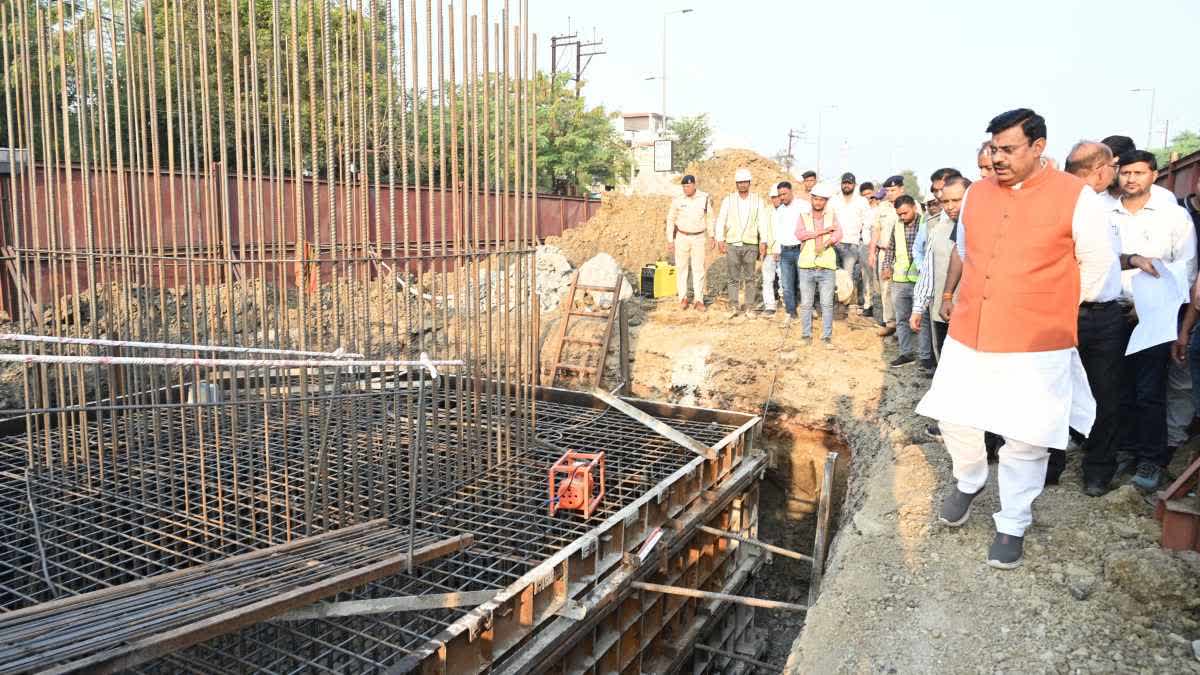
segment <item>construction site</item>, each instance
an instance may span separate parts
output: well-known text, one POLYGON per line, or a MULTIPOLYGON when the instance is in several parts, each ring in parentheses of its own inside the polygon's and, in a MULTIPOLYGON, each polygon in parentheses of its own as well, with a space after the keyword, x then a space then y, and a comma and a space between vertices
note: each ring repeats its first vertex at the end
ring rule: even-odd
MULTIPOLYGON (((896 347, 876 337, 874 322, 838 311, 834 351, 813 351, 775 321, 683 310, 675 298, 641 292, 641 270, 665 261, 667 192, 608 192, 598 201, 538 189, 538 103, 546 64, 524 0, 64 2, 0 2, 3 119, 9 143, 0 164, 0 672, 307 673, 1200 672, 1200 553, 1164 550, 1153 508, 1127 486, 1091 502, 1052 488, 1042 498, 1030 565, 1003 578, 988 574, 968 538, 988 527, 981 521, 950 535, 934 527, 938 488, 950 480, 950 459, 912 410, 929 382, 915 372, 886 369, 896 347)), ((737 169, 750 169, 758 193, 792 174, 751 150, 724 150, 684 168, 709 195, 730 193, 737 169)), ((707 255, 707 294, 718 298, 729 277, 714 247, 707 255)), ((978 501, 985 510, 998 502, 991 488, 978 501)))

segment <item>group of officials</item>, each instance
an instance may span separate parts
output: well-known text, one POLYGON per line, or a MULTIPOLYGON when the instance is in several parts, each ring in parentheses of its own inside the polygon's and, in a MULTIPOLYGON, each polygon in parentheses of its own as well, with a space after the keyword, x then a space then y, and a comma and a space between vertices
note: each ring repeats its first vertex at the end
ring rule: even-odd
MULTIPOLYGON (((799 316, 802 340, 812 340, 814 303, 819 299, 823 343, 831 348, 836 270, 855 283, 845 299, 850 311, 878 320, 881 337, 895 333, 900 353, 889 365, 898 368, 918 361, 933 379, 915 412, 938 421, 929 431, 942 438, 952 460, 955 485, 943 498, 939 518, 947 526, 962 526, 988 478, 988 448, 996 439, 1000 504, 986 561, 995 568, 1012 569, 1023 561, 1025 532, 1032 522, 1032 504, 1047 483, 1057 482, 1072 435, 1082 439, 1083 493, 1103 495, 1127 472, 1134 486, 1151 496, 1164 484, 1176 444, 1168 441, 1168 394, 1172 360, 1200 372, 1200 301, 1196 279, 1200 197, 1193 193, 1180 199, 1157 185, 1156 157, 1122 136, 1076 143, 1061 171, 1045 155, 1047 122, 1031 109, 1015 109, 992 118, 986 130, 990 137, 977 152, 979 179, 973 182, 954 169, 941 169, 931 177, 931 199, 920 205, 895 175, 876 187, 845 173, 838 188, 807 171, 797 187, 786 181, 772 186, 767 201, 751 192, 751 172, 742 168, 735 176, 736 189, 716 207, 688 175, 667 214, 667 241, 677 260, 680 306, 704 311, 704 252, 710 237, 727 260, 730 317, 750 312, 761 284, 762 314, 775 314, 777 277, 789 325, 799 316), (1189 289, 1190 301, 1181 305, 1178 338, 1125 353, 1138 320, 1134 286, 1163 282, 1189 289)), ((1190 395, 1188 434, 1200 433, 1200 374, 1190 395)))

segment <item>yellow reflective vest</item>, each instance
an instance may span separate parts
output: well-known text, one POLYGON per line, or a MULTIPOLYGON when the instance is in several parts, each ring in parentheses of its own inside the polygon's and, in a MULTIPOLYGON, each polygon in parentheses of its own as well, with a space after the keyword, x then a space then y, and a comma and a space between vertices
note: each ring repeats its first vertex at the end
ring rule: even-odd
MULTIPOLYGON (((911 255, 905 234, 905 226, 902 220, 897 218, 894 226, 893 245, 895 253, 892 281, 914 283, 918 282, 920 270, 911 255)), ((916 227, 921 228, 919 219, 916 227)))
MULTIPOLYGON (((820 268, 832 270, 836 268, 836 253, 830 235, 820 237, 825 248, 818 254, 816 244, 818 239, 810 239, 804 242, 798 260, 798 267, 804 269, 820 268)), ((811 212, 801 214, 801 220, 806 231, 814 232, 817 230, 811 212)), ((827 213, 825 222, 829 222, 834 217, 832 213, 827 213)))

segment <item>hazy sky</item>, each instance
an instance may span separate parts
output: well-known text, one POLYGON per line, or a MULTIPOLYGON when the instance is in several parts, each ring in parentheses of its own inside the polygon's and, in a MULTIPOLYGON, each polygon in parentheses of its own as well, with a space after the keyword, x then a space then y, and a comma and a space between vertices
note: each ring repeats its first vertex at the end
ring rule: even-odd
POLYGON ((823 113, 821 174, 831 175, 847 168, 863 179, 884 177, 907 167, 915 170, 924 184, 933 169, 949 164, 974 177, 974 150, 985 137, 986 122, 999 111, 1029 106, 1048 118, 1049 154, 1060 161, 1075 140, 1122 133, 1144 146, 1149 126, 1151 94, 1129 92, 1133 88, 1155 88, 1154 148, 1162 144, 1164 121, 1172 133, 1200 127, 1200 0, 1009 0, 1002 2, 735 0, 530 0, 530 24, 539 35, 539 65, 549 71, 549 36, 572 29, 604 39, 607 54, 593 58, 583 91, 590 102, 621 111, 660 111, 661 83, 644 80, 661 70, 663 12, 690 7, 694 12, 668 17, 667 111, 670 116, 710 113, 717 147, 748 147, 770 156, 785 146, 788 128, 805 129, 808 141, 796 149, 797 169, 817 167, 818 110, 823 106, 838 106, 823 113))

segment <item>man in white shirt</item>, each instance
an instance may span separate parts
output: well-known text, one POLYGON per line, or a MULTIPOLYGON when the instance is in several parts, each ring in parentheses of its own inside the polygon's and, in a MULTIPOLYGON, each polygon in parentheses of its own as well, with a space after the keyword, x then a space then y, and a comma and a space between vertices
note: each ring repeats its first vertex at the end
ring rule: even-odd
MULTIPOLYGON (((866 199, 855 193, 857 185, 855 174, 847 172, 841 176, 841 196, 830 200, 830 206, 842 230, 842 241, 834 246, 841 266, 854 282, 855 267, 866 263, 865 258, 860 260, 860 253, 863 241, 862 234, 870 208, 866 199)), ((864 305, 869 306, 869 300, 859 300, 859 293, 865 294, 865 284, 859 283, 852 292, 850 306, 854 308, 864 305)))
MULTIPOLYGON (((1121 295, 1120 263, 1114 261, 1108 275, 1095 281, 1090 287, 1082 287, 1078 323, 1078 350, 1096 406, 1096 419, 1083 444, 1082 472, 1084 494, 1097 497, 1108 492, 1116 472, 1116 440, 1122 417, 1121 411, 1122 365, 1128 337, 1128 328, 1118 301, 1121 295)), ((1115 174, 1111 150, 1104 144, 1091 141, 1081 141, 1074 146, 1066 158, 1065 171, 1083 179, 1098 196, 1104 195, 1115 174)), ((1066 451, 1051 450, 1047 479, 1047 483, 1055 483, 1065 467, 1066 451)), ((1109 236, 1114 252, 1120 254, 1120 237, 1115 222, 1110 221, 1109 236)), ((1153 265, 1135 255, 1133 264, 1153 272, 1153 265)))
MULTIPOLYGON (((1151 188, 1157 178, 1157 162, 1154 154, 1134 149, 1118 157, 1118 177, 1123 197, 1112 206, 1111 215, 1117 226, 1121 241, 1121 254, 1161 260, 1183 275, 1189 289, 1196 277, 1196 235, 1187 213, 1172 200, 1157 200, 1152 197, 1151 188)), ((1163 482, 1172 453, 1167 440, 1167 380, 1170 363, 1171 341, 1127 355, 1124 360, 1123 409, 1129 414, 1121 432, 1120 449, 1133 455, 1138 463, 1133 485, 1147 494, 1156 491, 1163 482)), ((1132 279, 1138 270, 1122 272, 1122 301, 1128 306, 1133 304, 1132 279)))
POLYGON ((781 280, 785 310, 784 325, 788 325, 797 318, 797 304, 798 262, 802 243, 797 234, 802 215, 811 212, 811 204, 801 199, 794 193, 790 182, 784 181, 777 185, 781 202, 776 209, 773 225, 773 246, 779 257, 781 280))

